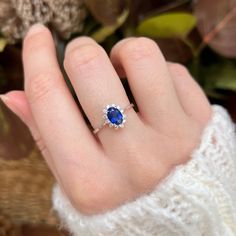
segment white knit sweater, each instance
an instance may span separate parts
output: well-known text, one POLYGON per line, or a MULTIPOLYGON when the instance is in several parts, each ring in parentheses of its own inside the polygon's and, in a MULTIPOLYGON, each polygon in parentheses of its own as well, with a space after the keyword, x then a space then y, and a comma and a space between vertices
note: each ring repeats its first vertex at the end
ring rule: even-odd
POLYGON ((83 215, 71 206, 70 202, 62 193, 57 185, 55 186, 53 196, 54 209, 57 211, 65 227, 75 236, 165 236, 236 236, 236 146, 235 127, 225 110, 218 106, 213 106, 213 115, 212 119, 203 133, 201 143, 197 149, 192 154, 191 159, 187 164, 176 167, 168 177, 154 189, 152 193, 141 197, 104 214, 89 216, 83 215))

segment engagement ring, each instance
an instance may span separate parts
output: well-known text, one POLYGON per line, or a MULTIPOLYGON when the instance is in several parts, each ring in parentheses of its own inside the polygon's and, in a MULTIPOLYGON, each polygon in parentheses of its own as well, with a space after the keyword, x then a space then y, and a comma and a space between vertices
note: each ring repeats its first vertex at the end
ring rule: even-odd
POLYGON ((120 108, 120 106, 113 104, 111 105, 107 105, 106 108, 103 109, 103 113, 104 113, 103 117, 105 120, 103 124, 99 127, 95 129, 94 129, 93 133, 96 134, 105 126, 107 125, 116 129, 123 128, 126 121, 126 117, 125 112, 126 111, 131 108, 134 107, 134 104, 130 104, 126 107, 123 109, 120 108))

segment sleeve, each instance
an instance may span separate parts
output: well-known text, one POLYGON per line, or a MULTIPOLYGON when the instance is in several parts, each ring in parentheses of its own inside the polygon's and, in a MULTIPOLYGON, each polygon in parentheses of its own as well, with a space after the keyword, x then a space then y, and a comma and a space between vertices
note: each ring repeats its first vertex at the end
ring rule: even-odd
POLYGON ((54 208, 62 220, 62 226, 67 228, 74 236, 179 236, 223 236, 236 236, 236 144, 235 127, 226 111, 221 107, 216 105, 212 107, 213 113, 211 120, 202 135, 201 142, 197 149, 193 151, 190 161, 183 165, 178 166, 149 194, 142 196, 115 209, 100 215, 86 216, 74 209, 67 198, 63 194, 57 184, 54 188, 53 199, 54 208))

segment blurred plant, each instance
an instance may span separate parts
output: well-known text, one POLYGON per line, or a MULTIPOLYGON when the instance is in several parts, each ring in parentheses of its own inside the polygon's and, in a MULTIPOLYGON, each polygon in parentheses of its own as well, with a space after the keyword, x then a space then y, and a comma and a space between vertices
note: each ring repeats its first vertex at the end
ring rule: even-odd
POLYGON ((201 50, 205 45, 209 45, 211 47, 217 52, 223 56, 231 58, 236 58, 236 0, 215 0, 213 5, 211 0, 198 0, 195 5, 194 12, 198 20, 198 28, 203 38, 203 41, 200 47, 201 50))
POLYGON ((83 28, 83 23, 85 16, 85 11, 82 0, 59 0, 57 1, 49 0, 2 0, 0 2, 0 26, 1 32, 8 42, 13 43, 17 41, 22 39, 29 28, 33 23, 39 22, 47 24, 53 28, 58 34, 64 38, 68 38, 73 33, 80 32, 83 28))
MULTIPOLYGON (((0 0, 0 93, 15 89, 23 89, 23 70, 21 60, 21 41, 30 26, 38 21, 50 27, 53 33, 58 53, 58 58, 61 66, 67 41, 79 35, 87 35, 92 37, 105 48, 108 52, 115 43, 124 37, 135 36, 148 36, 157 42, 167 60, 185 64, 190 70, 194 77, 201 85, 211 100, 223 104, 231 109, 231 113, 236 121, 236 108, 235 104, 236 96, 236 0, 127 0, 18 0, 0 0)), ((34 166, 34 161, 42 163, 36 158, 30 160, 30 153, 34 153, 35 147, 31 137, 22 123, 0 103, 0 162, 3 170, 5 165, 11 167, 8 162, 10 158, 12 163, 21 169, 23 161, 28 158, 30 165, 34 166)), ((127 81, 122 82, 131 96, 127 81)), ((25 204, 23 196, 16 204, 25 204)), ((40 178, 42 169, 48 173, 46 168, 41 168, 38 173, 40 178)), ((33 182, 28 186, 40 186, 33 182)), ((49 185, 54 184, 51 176, 49 185)), ((49 196, 50 186, 47 197, 49 196)), ((5 184, 6 180, 1 182, 5 184)))
POLYGON ((87 35, 92 37, 108 51, 116 42, 125 37, 134 36, 146 36, 155 40, 163 52, 167 60, 183 63, 188 66, 193 75, 203 87, 210 98, 227 99, 233 90, 235 93, 236 47, 236 0, 216 0, 213 5, 211 0, 115 0, 61 0, 57 1, 49 0, 0 0, 0 29, 2 36, 0 40, 0 71, 0 93, 15 88, 19 89, 23 83, 21 60, 19 56, 21 48, 21 41, 29 27, 36 22, 40 22, 49 26, 53 31, 58 50, 59 61, 62 63, 65 46, 70 39, 79 35, 87 35), (5 46, 10 43, 18 43, 13 46, 5 46), (12 60, 5 61, 6 57, 12 60))
POLYGON ((0 38, 0 51, 1 53, 4 49, 7 43, 6 39, 2 38, 0 38))

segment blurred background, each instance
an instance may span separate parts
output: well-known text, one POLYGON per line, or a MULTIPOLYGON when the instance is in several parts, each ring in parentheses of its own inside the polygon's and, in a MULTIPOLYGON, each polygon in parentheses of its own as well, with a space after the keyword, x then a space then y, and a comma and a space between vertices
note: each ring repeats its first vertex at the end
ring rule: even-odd
MULTIPOLYGON (((0 0, 0 94, 13 90, 23 90, 23 71, 21 59, 22 39, 31 25, 37 22, 43 23, 49 27, 53 34, 60 64, 62 65, 65 47, 70 40, 80 35, 86 35, 92 37, 106 49, 108 53, 114 44, 123 38, 131 36, 144 36, 149 37, 156 41, 167 60, 184 64, 202 87, 212 103, 218 103, 226 107, 236 122, 236 0, 112 0, 0 0)), ((0 236, 9 236, 68 235, 60 229, 58 220, 51 208, 51 191, 55 181, 43 160, 24 124, 0 102, 0 236)), ((131 100, 132 96, 126 80, 122 80, 131 100)), ((65 75, 69 88, 71 87, 65 75)))

